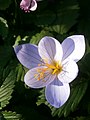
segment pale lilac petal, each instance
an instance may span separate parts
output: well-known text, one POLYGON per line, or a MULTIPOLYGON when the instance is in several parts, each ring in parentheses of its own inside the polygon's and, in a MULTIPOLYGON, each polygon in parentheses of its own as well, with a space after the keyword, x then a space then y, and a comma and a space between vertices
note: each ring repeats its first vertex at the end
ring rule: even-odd
POLYGON ((62 106, 68 99, 70 94, 70 89, 69 84, 63 84, 57 79, 55 79, 52 83, 47 86, 46 87, 45 95, 47 100, 50 104, 56 108, 58 108, 62 106))
POLYGON ((44 72, 44 74, 42 74, 43 72, 39 72, 40 69, 41 71, 45 70, 46 67, 42 66, 41 67, 37 67, 32 69, 27 72, 24 78, 25 84, 30 87, 33 88, 40 88, 44 87, 49 84, 54 80, 56 76, 51 74, 49 70, 48 72, 48 70, 44 72), (41 78, 40 76, 41 75, 41 78))
POLYGON ((83 35, 75 35, 71 36, 67 38, 62 42, 63 54, 63 59, 61 59, 66 61, 67 59, 71 59, 77 62, 82 58, 85 52, 85 40, 83 35))
POLYGON ((18 59, 21 63, 23 65, 27 68, 29 69, 35 67, 39 66, 37 65, 43 63, 41 62, 41 58, 38 53, 38 49, 37 46, 30 44, 22 44, 24 45, 19 45, 15 47, 14 46, 14 50, 18 59))
POLYGON ((56 39, 52 37, 49 37, 45 36, 47 37, 43 37, 39 43, 39 48, 38 46, 40 57, 41 55, 42 59, 44 59, 46 63, 48 61, 50 63, 54 60, 56 60, 61 61, 62 57, 63 52, 62 54, 62 48, 60 44, 56 39))
POLYGON ((37 4, 36 0, 32 0, 30 10, 32 11, 36 10, 37 6, 37 4))
POLYGON ((62 61, 64 60, 71 55, 75 48, 75 46, 74 41, 70 38, 66 38, 62 43, 63 52, 63 56, 62 61))
POLYGON ((75 61, 71 61, 71 60, 63 64, 63 69, 58 76, 58 79, 63 83, 69 83, 75 79, 77 77, 78 73, 78 67, 75 61))

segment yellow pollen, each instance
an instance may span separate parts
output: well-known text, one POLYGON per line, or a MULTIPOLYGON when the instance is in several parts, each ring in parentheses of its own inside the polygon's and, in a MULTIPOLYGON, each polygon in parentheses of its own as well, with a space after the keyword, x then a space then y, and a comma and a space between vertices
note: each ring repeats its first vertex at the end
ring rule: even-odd
POLYGON ((37 80, 41 80, 46 81, 44 79, 46 75, 46 72, 49 72, 47 71, 52 72, 50 73, 54 75, 55 73, 56 75, 60 73, 62 70, 62 66, 60 62, 53 61, 53 63, 52 64, 46 63, 42 64, 38 64, 38 66, 45 66, 47 68, 38 68, 37 70, 37 74, 34 75, 34 76, 37 80))
POLYGON ((55 62, 54 60, 53 64, 49 64, 47 63, 45 64, 47 67, 52 69, 52 74, 59 74, 62 70, 62 66, 60 62, 55 62))
POLYGON ((41 80, 41 78, 44 82, 45 72, 46 72, 48 68, 38 68, 37 70, 37 74, 34 75, 34 76, 37 80, 41 80))

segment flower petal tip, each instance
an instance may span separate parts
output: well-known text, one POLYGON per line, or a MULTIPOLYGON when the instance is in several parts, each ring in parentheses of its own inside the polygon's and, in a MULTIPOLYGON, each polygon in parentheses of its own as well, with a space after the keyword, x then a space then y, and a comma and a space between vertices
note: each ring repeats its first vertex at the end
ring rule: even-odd
POLYGON ((84 35, 73 35, 68 37, 62 42, 63 54, 63 61, 66 60, 71 59, 75 61, 76 62, 77 62, 84 56, 85 52, 85 40, 84 35))
POLYGON ((60 108, 61 106, 65 104, 65 103, 68 99, 70 94, 70 89, 69 84, 65 84, 61 85, 59 84, 59 80, 53 80, 55 81, 51 83, 53 84, 51 84, 46 87, 45 94, 47 100, 52 106, 56 108, 60 108))

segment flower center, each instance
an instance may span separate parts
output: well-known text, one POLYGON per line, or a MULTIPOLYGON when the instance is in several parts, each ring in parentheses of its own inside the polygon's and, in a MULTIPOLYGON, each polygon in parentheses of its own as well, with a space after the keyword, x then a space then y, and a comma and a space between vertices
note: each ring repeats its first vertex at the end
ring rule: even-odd
POLYGON ((40 66, 45 66, 45 68, 38 68, 37 70, 37 74, 35 74, 35 78, 38 80, 42 80, 41 79, 45 81, 44 78, 47 76, 48 70, 50 74, 51 72, 52 75, 56 74, 57 76, 62 70, 62 66, 60 62, 55 62, 54 60, 52 64, 46 63, 37 65, 40 66))
POLYGON ((60 62, 55 62, 54 60, 53 64, 50 64, 46 63, 45 66, 46 66, 50 69, 52 70, 51 74, 59 74, 62 70, 62 66, 60 62))

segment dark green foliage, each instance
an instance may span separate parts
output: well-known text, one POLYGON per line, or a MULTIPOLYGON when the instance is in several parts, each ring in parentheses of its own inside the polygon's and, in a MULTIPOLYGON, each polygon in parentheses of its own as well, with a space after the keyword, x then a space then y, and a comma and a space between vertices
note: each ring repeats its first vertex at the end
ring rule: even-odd
POLYGON ((1 17, 0 18, 0 34, 3 38, 7 37, 8 32, 8 28, 7 21, 1 17))
POLYGON ((1 0, 0 1, 0 10, 4 10, 9 7, 10 3, 11 5, 11 0, 3 0, 5 1, 1 0))
POLYGON ((0 120, 37 120, 35 119, 44 120, 90 120, 90 1, 88 0, 37 0, 38 6, 37 10, 29 13, 25 13, 24 11, 20 9, 20 4, 21 0, 0 0, 0 120), (42 37, 47 36, 52 36, 56 38, 61 42, 68 36, 73 35, 75 34, 82 34, 85 36, 86 44, 86 52, 83 58, 78 62, 79 68, 80 69, 79 74, 75 81, 74 81, 70 84, 71 92, 70 96, 68 100, 61 108, 57 109, 53 107, 46 101, 45 96, 45 88, 41 89, 32 89, 27 87, 24 83, 24 76, 28 69, 27 69, 21 65, 17 59, 13 49, 13 46, 26 43, 38 44, 38 43, 42 37))

